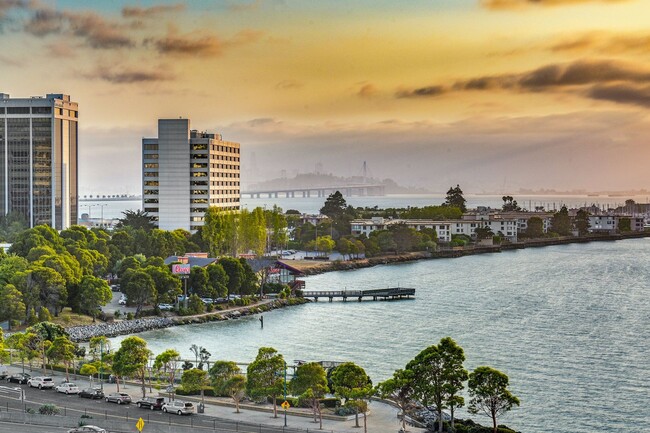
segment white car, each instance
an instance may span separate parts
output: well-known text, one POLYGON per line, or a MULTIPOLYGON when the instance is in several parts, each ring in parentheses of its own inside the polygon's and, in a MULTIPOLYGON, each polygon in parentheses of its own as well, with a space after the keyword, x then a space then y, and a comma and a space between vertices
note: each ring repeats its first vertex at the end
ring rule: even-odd
POLYGON ((54 383, 52 377, 46 377, 39 376, 30 378, 27 383, 31 387, 41 389, 50 389, 54 388, 54 383))
POLYGON ((80 391, 79 387, 76 384, 72 383, 63 383, 55 387, 55 390, 60 393, 65 393, 66 395, 71 394, 78 394, 80 391))
POLYGON ((121 305, 126 305, 127 301, 126 295, 125 297, 124 295, 119 299, 118 304, 121 305))
POLYGON ((66 433, 108 433, 108 431, 102 428, 96 426, 90 425, 85 425, 68 430, 68 432, 66 433))
POLYGON ((170 311, 174 309, 174 306, 170 304, 167 304, 163 303, 158 305, 159 310, 164 311, 170 311))

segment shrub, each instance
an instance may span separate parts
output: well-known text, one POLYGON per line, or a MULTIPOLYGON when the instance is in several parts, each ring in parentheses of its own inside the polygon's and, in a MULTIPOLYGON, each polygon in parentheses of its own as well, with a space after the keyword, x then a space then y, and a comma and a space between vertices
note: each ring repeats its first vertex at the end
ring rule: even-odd
POLYGON ((114 313, 114 315, 115 319, 119 319, 121 315, 121 314, 120 310, 116 310, 114 313))
POLYGON ((129 320, 133 320, 134 316, 135 315, 131 312, 128 312, 126 315, 126 319, 129 320))
POLYGON ((56 406, 53 404, 45 404, 41 406, 40 406, 38 410, 38 413, 42 415, 57 415, 60 413, 60 409, 56 406))

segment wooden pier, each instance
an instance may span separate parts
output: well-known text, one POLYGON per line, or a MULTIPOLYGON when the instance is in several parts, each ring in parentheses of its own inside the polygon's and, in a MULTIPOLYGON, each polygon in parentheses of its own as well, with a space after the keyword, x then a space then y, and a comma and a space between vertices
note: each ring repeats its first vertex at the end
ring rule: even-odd
POLYGON ((331 303, 334 298, 339 298, 346 302, 348 298, 356 298, 360 303, 365 298, 372 298, 373 301, 382 300, 388 300, 411 299, 412 296, 415 296, 415 288, 388 288, 384 289, 360 290, 317 291, 303 291, 303 298, 312 298, 317 302, 319 298, 328 298, 331 303))

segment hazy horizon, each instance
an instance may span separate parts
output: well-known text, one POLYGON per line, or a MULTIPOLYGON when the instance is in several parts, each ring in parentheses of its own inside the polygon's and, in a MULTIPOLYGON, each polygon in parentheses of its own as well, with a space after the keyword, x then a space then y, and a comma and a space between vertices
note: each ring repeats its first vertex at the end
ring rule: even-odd
POLYGON ((444 191, 451 185, 460 184, 466 192, 517 191, 521 188, 599 191, 650 189, 649 147, 650 67, 647 20, 650 0, 419 0, 406 3, 373 0, 316 2, 292 0, 156 1, 11 1, 0 1, 0 34, 5 45, 0 57, 0 91, 17 98, 64 92, 79 104, 80 195, 100 192, 137 193, 141 190, 141 137, 156 136, 157 118, 189 117, 193 129, 213 131, 242 144, 242 186, 287 174, 313 172, 318 163, 323 172, 343 176, 358 175, 365 160, 375 178, 391 178, 401 185, 444 191))

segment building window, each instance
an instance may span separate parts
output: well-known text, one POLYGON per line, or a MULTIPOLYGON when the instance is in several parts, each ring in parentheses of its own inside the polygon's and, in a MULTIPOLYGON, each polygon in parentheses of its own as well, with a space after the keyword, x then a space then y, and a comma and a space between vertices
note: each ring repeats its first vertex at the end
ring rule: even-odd
POLYGON ((144 168, 158 168, 159 166, 159 164, 157 163, 145 163, 144 166, 144 168))
POLYGON ((144 144, 144 150, 158 150, 158 144, 144 144))

